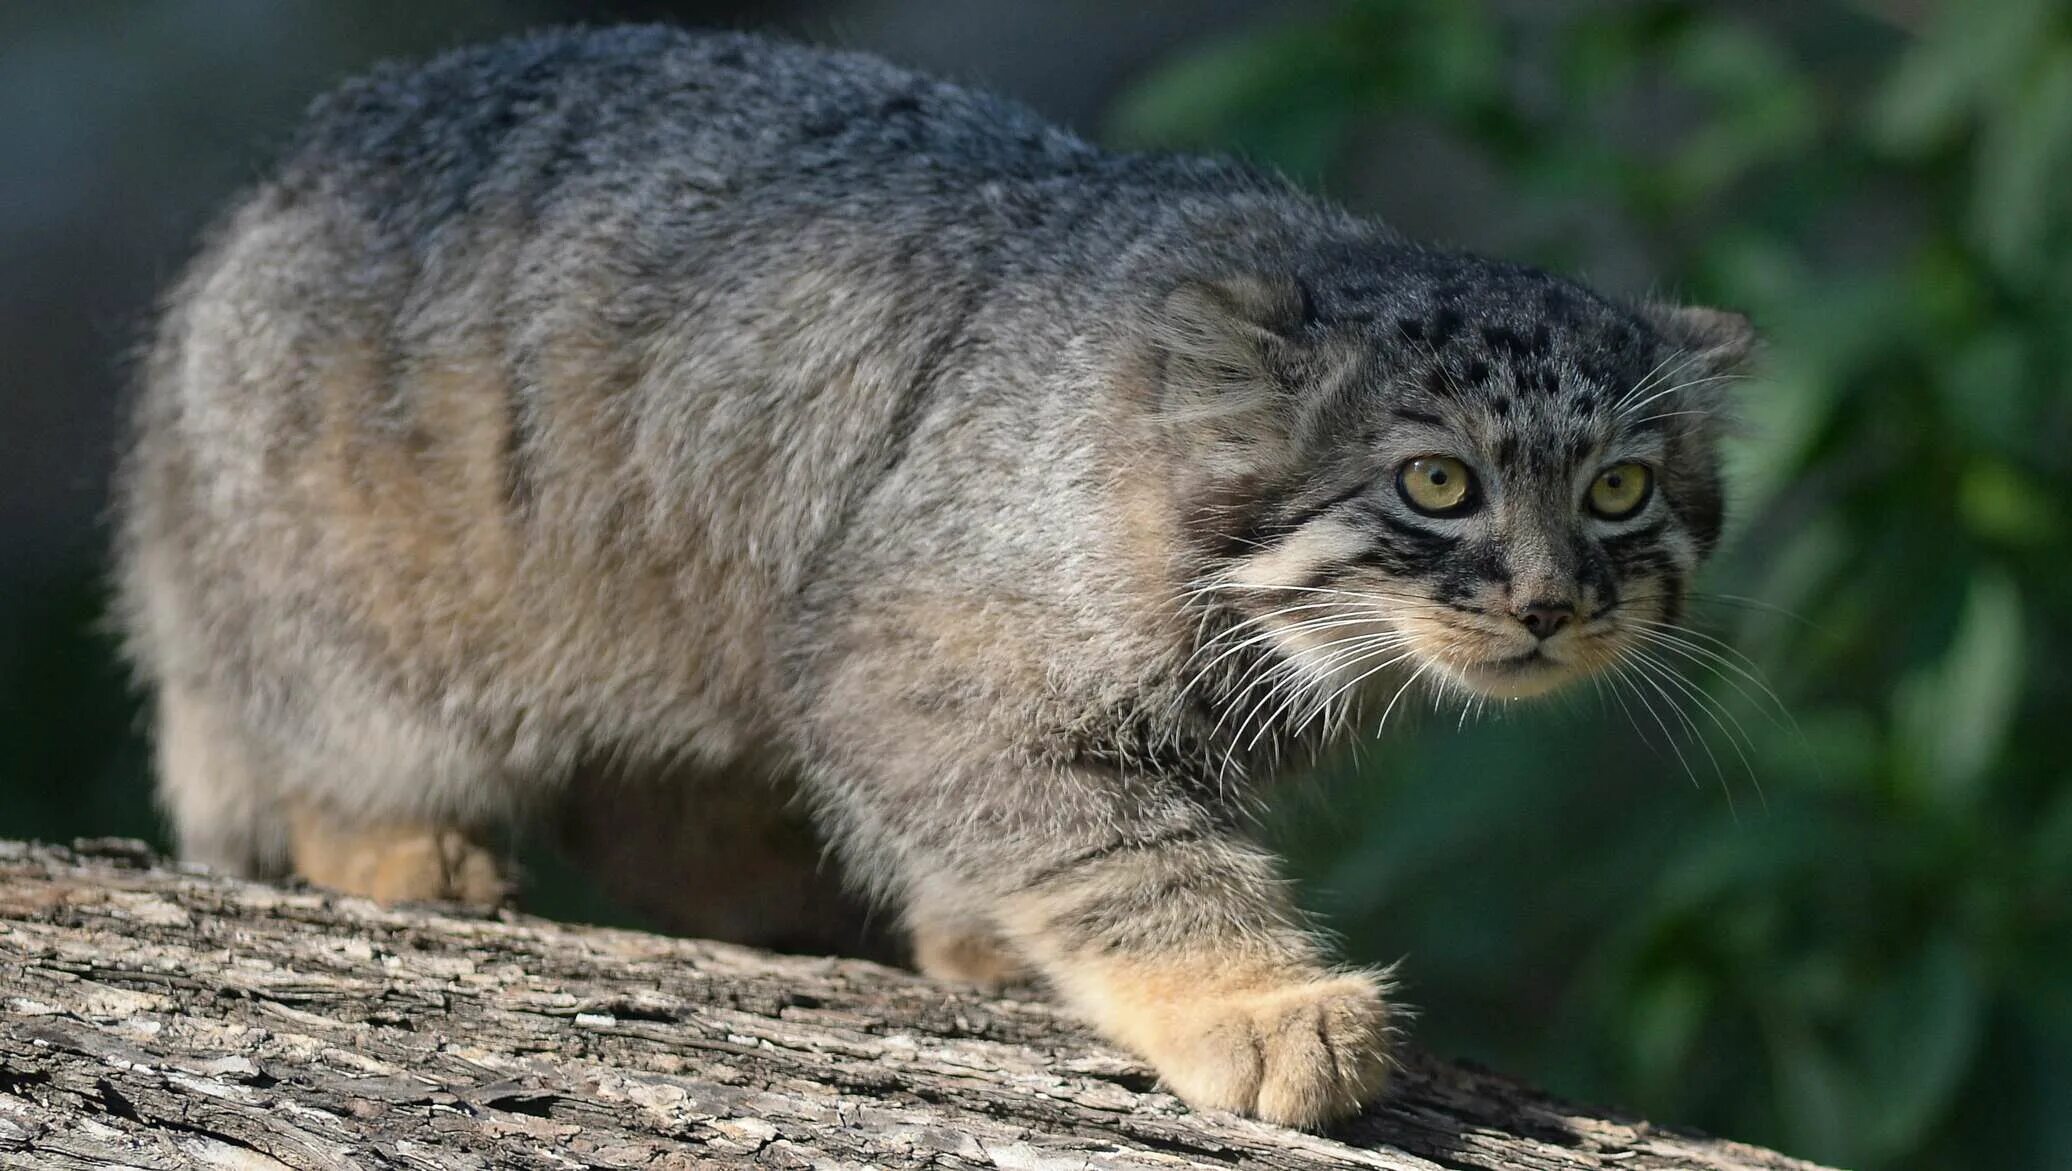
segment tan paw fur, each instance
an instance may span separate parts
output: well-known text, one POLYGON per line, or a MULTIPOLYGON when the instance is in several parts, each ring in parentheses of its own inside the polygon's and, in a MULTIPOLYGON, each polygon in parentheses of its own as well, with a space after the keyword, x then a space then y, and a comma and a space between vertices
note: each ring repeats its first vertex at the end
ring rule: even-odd
POLYGON ((496 855, 458 829, 417 826, 395 826, 372 829, 344 829, 306 810, 294 817, 293 848, 295 871, 313 884, 390 903, 416 901, 452 901, 490 908, 502 904, 511 894, 496 855))
POLYGON ((1292 1126, 1315 1127, 1352 1115, 1381 1092, 1389 1069, 1390 1019, 1381 978, 1369 973, 1299 971, 1232 979, 1208 964, 1196 969, 1133 965, 1107 974, 1099 1001, 1087 1006, 1100 1026, 1148 1059, 1175 1094, 1196 1108, 1229 1110, 1292 1126))
POLYGON ((1027 978, 1029 970, 1006 943, 996 935, 977 930, 961 930, 934 925, 916 924, 912 930, 913 957, 916 969, 934 979, 969 983, 996 988, 1027 978))

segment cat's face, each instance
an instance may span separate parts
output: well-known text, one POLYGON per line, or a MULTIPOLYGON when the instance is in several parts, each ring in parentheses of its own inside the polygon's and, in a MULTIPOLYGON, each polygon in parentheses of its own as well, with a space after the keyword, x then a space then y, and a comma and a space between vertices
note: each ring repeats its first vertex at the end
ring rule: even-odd
POLYGON ((1207 389, 1200 397, 1179 391, 1176 419, 1193 406, 1201 459, 1204 523, 1224 544, 1207 589, 1314 691, 1417 676, 1485 696, 1533 696, 1636 657, 1680 616, 1690 578, 1719 535, 1721 504, 1715 440, 1720 429, 1719 390, 1751 345, 1745 320, 1713 310, 1627 309, 1545 274, 1463 258, 1408 254, 1405 271, 1328 275, 1287 283, 1241 279, 1182 294, 1166 378, 1207 389))

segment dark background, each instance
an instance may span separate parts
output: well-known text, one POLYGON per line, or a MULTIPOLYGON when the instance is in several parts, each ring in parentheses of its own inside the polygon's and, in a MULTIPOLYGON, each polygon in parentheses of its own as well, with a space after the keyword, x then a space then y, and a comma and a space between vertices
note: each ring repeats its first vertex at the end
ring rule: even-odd
POLYGON ((258 172, 309 97, 370 62, 557 20, 647 18, 780 31, 855 47, 1004 91, 1105 142, 1241 151, 1421 236, 1570 270, 1611 291, 1720 302, 1750 311, 1771 340, 1767 377, 1744 387, 1732 548, 1710 574, 1693 641, 1570 701, 1468 717, 1442 703, 1285 802, 1277 833, 1355 959, 1401 960, 1418 1040, 1578 1095, 1855 1167, 2072 1168, 2072 307, 2072 10, 2059 0, 1720 3, 1424 0, 1124 4, 995 0, 806 0, 769 4, 165 1, 0 6, 0 650, 0 835, 163 834, 151 809, 136 707, 102 634, 103 503, 127 355, 210 211, 258 172))

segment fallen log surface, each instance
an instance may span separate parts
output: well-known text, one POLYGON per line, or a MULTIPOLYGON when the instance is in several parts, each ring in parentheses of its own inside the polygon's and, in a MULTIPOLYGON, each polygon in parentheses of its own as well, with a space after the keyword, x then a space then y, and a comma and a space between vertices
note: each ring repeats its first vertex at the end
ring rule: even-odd
POLYGON ((712 1165, 1053 1168, 1417 1168, 1809 1170, 1810 1163, 1558 1101, 1494 1074, 1412 1053, 1387 1100, 1326 1138, 1185 1107, 1157 1089, 1152 1074, 1035 999, 998 999, 862 961, 773 955, 726 945, 505 915, 382 906, 316 891, 229 880, 162 862, 137 842, 89 841, 68 848, 0 842, 0 1166, 55 1171, 91 1168, 674 1168, 712 1165))

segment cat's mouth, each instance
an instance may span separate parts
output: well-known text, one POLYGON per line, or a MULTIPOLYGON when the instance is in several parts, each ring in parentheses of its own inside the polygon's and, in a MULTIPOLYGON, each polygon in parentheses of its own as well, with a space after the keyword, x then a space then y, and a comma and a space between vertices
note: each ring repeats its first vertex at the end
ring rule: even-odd
POLYGON ((1433 656, 1458 684, 1476 693, 1498 698, 1525 698, 1544 694, 1588 675, 1609 664, 1618 655, 1616 628, 1602 625, 1596 629, 1575 630, 1522 647, 1510 638, 1496 638, 1487 629, 1452 629, 1442 649, 1435 646, 1433 656))
POLYGON ((1583 674, 1587 669, 1572 661, 1557 657, 1544 646, 1537 646, 1523 652, 1467 662, 1450 663, 1458 680, 1473 691, 1499 698, 1522 698, 1543 694, 1583 674))
POLYGON ((1484 664, 1487 669, 1500 672, 1518 672, 1542 664, 1548 664, 1552 662, 1541 648, 1536 647, 1521 654, 1491 660, 1484 664))

